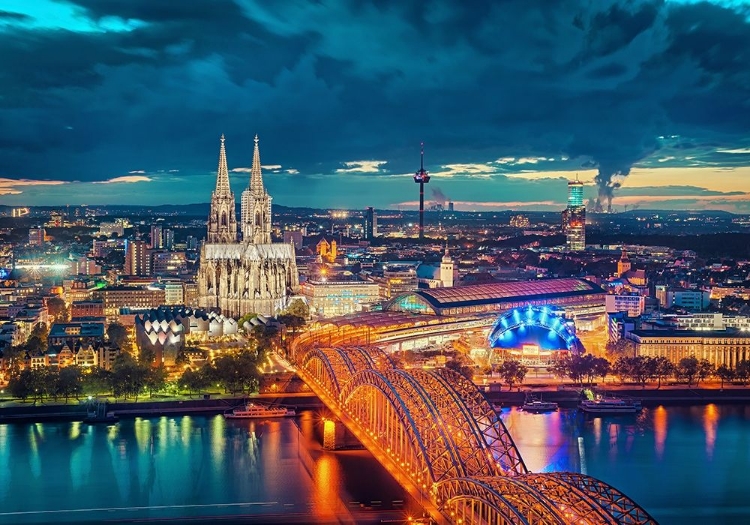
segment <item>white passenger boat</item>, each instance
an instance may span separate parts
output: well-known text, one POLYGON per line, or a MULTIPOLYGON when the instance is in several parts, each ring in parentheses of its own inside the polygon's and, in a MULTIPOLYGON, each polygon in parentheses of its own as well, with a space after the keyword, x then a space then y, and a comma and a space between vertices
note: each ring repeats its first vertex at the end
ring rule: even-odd
POLYGON ((224 418, 235 419, 258 418, 266 418, 289 417, 296 415, 296 410, 285 407, 272 407, 265 405, 251 403, 242 407, 233 409, 232 411, 224 414, 224 418))
POLYGON ((612 398, 598 397, 593 399, 585 399, 580 402, 579 407, 585 413, 610 415, 619 414, 634 414, 642 409, 640 401, 618 398, 612 398))
POLYGON ((555 402, 545 401, 531 397, 527 397, 527 398, 522 406, 522 410, 528 412, 533 412, 537 413, 544 412, 549 412, 558 410, 558 404, 555 402))

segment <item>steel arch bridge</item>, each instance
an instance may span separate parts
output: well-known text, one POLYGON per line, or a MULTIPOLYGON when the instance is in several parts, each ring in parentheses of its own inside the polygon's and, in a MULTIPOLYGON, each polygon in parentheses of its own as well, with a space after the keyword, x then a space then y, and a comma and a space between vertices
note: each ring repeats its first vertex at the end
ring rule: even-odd
POLYGON ((655 520, 633 501, 609 485, 589 476, 567 472, 536 474, 529 472, 507 429, 496 411, 471 381, 448 369, 408 370, 397 368, 381 348, 373 347, 309 347, 297 355, 298 373, 328 407, 392 473, 401 484, 425 503, 425 507, 439 523, 522 524, 656 524, 655 520))

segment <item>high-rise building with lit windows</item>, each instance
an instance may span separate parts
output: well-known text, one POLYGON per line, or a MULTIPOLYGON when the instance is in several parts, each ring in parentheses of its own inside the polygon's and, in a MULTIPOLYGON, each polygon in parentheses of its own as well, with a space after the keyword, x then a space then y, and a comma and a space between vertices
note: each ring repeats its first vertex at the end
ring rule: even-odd
POLYGON ((562 227, 566 237, 566 246, 569 251, 581 251, 585 250, 585 209, 583 197, 583 184, 576 176, 576 180, 568 182, 568 194, 567 207, 562 213, 562 227))
POLYGON ((364 226, 364 238, 367 240, 371 240, 377 236, 377 216, 375 211, 373 207, 367 207, 365 211, 364 226))

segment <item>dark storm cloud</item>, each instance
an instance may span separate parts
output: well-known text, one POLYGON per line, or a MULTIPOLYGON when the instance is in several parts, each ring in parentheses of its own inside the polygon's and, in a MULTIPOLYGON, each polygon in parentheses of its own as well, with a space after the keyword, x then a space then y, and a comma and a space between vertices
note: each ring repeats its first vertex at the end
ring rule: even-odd
POLYGON ((593 2, 530 0, 485 1, 257 2, 246 0, 71 0, 88 24, 109 29, 103 31, 33 26, 21 13, 0 16, 0 57, 0 176, 87 180, 106 180, 134 170, 180 169, 185 175, 214 169, 219 133, 226 133, 230 167, 249 165, 253 134, 260 133, 263 162, 298 170, 300 188, 316 175, 346 176, 337 170, 344 164, 375 158, 387 161, 382 173, 407 175, 419 167, 418 143, 425 140, 427 167, 492 162, 504 156, 566 158, 579 166, 596 165, 600 199, 605 204, 635 163, 659 164, 655 156, 670 157, 669 165, 696 165, 688 149, 702 149, 704 163, 714 150, 746 147, 750 117, 750 33, 746 13, 709 3, 683 4, 653 0, 604 0, 593 2), (679 136, 686 149, 671 143, 669 154, 659 136, 679 136))

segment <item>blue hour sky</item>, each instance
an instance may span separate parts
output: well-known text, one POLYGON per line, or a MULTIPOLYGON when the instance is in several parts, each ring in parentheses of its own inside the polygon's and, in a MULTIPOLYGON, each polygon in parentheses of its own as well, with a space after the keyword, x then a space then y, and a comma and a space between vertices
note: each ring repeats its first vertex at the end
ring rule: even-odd
POLYGON ((185 204, 208 201, 214 184, 220 134, 225 134, 233 187, 238 193, 248 184, 254 134, 259 133, 266 184, 276 203, 289 206, 415 208, 418 191, 410 176, 419 166, 419 142, 426 143, 426 167, 433 177, 427 189, 428 201, 452 200, 462 210, 519 209, 559 209, 565 206, 566 179, 578 176, 586 183, 586 197, 619 210, 630 208, 750 210, 750 1, 604 0, 477 0, 263 1, 243 0, 3 0, 0 4, 0 204, 20 205, 103 204, 185 204))

